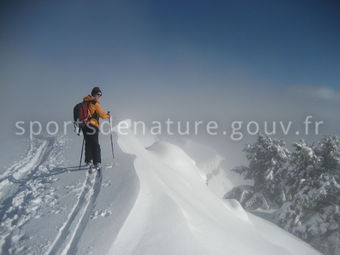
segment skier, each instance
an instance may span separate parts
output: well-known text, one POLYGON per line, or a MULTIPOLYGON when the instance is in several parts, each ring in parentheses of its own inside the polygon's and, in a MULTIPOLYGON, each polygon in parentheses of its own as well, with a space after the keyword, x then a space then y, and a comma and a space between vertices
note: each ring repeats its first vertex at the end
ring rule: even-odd
POLYGON ((101 169, 101 151, 98 137, 99 135, 99 117, 105 119, 110 118, 110 112, 105 113, 100 104, 99 100, 102 95, 102 93, 99 87, 94 87, 91 92, 91 94, 83 98, 84 102, 89 102, 89 109, 88 107, 89 115, 89 121, 82 129, 85 141, 85 162, 87 167, 92 168, 92 164, 91 161, 93 161, 93 165, 94 169, 99 170, 101 169))

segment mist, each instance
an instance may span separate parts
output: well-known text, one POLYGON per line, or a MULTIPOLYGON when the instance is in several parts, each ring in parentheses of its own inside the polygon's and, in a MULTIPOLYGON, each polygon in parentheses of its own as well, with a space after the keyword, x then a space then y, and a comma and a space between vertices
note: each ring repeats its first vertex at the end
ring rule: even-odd
MULTIPOLYGON (((5 121, 1 128, 4 137, 15 136, 15 122, 20 121, 63 121, 72 120, 72 107, 90 93, 93 86, 99 86, 103 92, 101 103, 104 109, 112 112, 116 123, 127 118, 146 121, 171 119, 184 121, 213 120, 230 126, 232 121, 243 121, 243 127, 249 121, 269 121, 292 121, 302 128, 306 116, 311 115, 314 121, 323 121, 318 135, 296 135, 294 131, 287 135, 278 134, 273 136, 291 143, 303 139, 313 141, 326 134, 338 135, 339 117, 338 113, 340 96, 339 85, 339 47, 335 45, 340 34, 334 30, 339 20, 336 16, 337 9, 329 5, 303 7, 298 5, 276 5, 268 2, 263 10, 252 12, 253 4, 247 2, 210 5, 188 3, 179 8, 159 4, 116 1, 99 5, 90 2, 32 3, 20 4, 14 1, 3 5, 3 22, 0 28, 5 37, 1 40, 0 54, 1 58, 0 73, 2 114, 5 121), (324 18, 316 28, 313 14, 324 18), (259 13, 264 15, 264 20, 252 21, 259 13), (286 27, 281 24, 284 17, 288 17, 286 27), (232 11, 242 11, 239 17, 232 11), (302 30, 306 33, 302 36, 296 35, 302 30), (305 22, 299 19, 303 12, 305 22), (314 26, 314 33, 308 30, 314 26)), ((256 139, 256 135, 246 135, 239 141, 232 141, 229 136, 196 136, 195 138, 215 148, 232 161, 241 162, 242 149, 245 144, 256 139)))

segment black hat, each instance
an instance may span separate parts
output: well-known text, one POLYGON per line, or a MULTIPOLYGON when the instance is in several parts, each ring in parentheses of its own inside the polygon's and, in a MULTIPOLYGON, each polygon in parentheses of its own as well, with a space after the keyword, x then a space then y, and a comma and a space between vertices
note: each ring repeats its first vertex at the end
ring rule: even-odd
POLYGON ((99 87, 94 87, 91 92, 91 95, 94 96, 99 93, 101 93, 102 95, 102 93, 99 87))

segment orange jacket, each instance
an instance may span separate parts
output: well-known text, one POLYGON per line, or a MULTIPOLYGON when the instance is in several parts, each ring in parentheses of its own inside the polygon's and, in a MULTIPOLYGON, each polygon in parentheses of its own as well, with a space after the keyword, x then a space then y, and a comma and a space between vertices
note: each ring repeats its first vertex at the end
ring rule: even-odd
POLYGON ((83 98, 84 101, 94 101, 89 104, 89 115, 91 116, 90 123, 92 125, 98 128, 99 128, 99 117, 105 119, 109 118, 109 114, 105 113, 100 104, 98 101, 95 101, 95 98, 89 95, 83 98))

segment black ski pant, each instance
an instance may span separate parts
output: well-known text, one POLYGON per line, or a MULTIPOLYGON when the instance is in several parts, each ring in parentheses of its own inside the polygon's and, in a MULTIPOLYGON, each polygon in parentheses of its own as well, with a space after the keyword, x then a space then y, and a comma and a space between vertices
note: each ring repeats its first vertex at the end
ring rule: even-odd
POLYGON ((82 128, 83 136, 84 134, 85 144, 85 163, 87 163, 93 160, 93 164, 101 163, 101 152, 98 135, 99 137, 99 129, 94 126, 90 125, 82 128))

